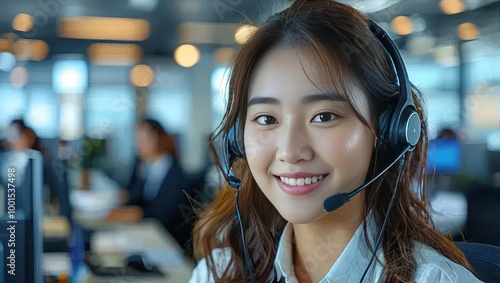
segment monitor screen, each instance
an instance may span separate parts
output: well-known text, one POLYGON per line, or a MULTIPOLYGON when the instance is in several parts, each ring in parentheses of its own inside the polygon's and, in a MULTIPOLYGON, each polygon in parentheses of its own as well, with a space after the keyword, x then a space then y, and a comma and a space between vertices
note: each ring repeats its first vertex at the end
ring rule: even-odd
POLYGON ((428 154, 427 159, 427 173, 448 174, 457 173, 461 170, 462 160, 462 147, 460 141, 453 139, 436 139, 429 142, 428 154))
POLYGON ((42 187, 43 161, 40 152, 32 150, 27 151, 5 152, 0 153, 0 255, 2 266, 0 270, 0 282, 11 283, 19 282, 34 283, 42 282, 43 276, 41 271, 43 246, 42 241, 43 234, 42 229, 43 206, 42 201, 42 187))

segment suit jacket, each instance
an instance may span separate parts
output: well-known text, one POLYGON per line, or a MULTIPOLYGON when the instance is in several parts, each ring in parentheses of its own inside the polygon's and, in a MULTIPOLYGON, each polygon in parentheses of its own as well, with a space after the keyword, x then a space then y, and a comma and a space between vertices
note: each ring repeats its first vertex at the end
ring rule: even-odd
POLYGON ((132 182, 129 187, 129 200, 128 205, 135 205, 140 206, 143 210, 145 218, 153 218, 159 221, 163 225, 182 247, 186 249, 191 237, 192 223, 194 212, 189 204, 189 200, 186 194, 191 193, 192 182, 182 169, 176 158, 172 158, 172 163, 161 184, 155 199, 151 201, 144 199, 143 194, 145 187, 145 181, 144 177, 138 176, 132 178, 132 182))

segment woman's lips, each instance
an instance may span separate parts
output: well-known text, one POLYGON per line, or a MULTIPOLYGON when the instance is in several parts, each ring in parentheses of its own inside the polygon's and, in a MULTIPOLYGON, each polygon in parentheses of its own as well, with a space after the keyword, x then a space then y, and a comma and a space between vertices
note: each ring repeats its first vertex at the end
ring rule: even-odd
POLYGON ((313 191, 321 185, 324 181, 327 175, 311 175, 298 178, 279 176, 274 175, 279 187, 286 193, 295 196, 305 195, 313 191))

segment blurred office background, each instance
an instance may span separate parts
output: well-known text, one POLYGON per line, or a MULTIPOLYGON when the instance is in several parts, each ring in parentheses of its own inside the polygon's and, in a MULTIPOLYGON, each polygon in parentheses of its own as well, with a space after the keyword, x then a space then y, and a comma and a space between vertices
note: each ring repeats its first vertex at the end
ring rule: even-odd
MULTIPOLYGON (((134 166, 134 132, 136 121, 144 116, 156 119, 175 137, 182 166, 192 175, 204 174, 211 164, 208 148, 208 136, 222 118, 224 110, 225 86, 232 56, 251 34, 258 24, 287 5, 289 1, 211 0, 50 0, 32 1, 0 0, 0 138, 6 138, 8 126, 12 119, 21 118, 36 132, 49 156, 60 157, 64 148, 73 155, 68 164, 76 172, 82 168, 82 160, 93 150, 97 151, 90 166, 123 188, 129 182, 134 166)), ((436 207, 446 216, 437 220, 438 225, 463 228, 467 237, 481 239, 482 235, 472 233, 481 227, 497 233, 483 240, 500 245, 499 227, 500 205, 500 37, 499 2, 495 0, 344 0, 367 14, 389 32, 401 49, 412 81, 425 96, 431 138, 435 140, 444 128, 454 131, 460 142, 431 143, 428 184, 431 198, 436 197, 436 207), (482 193, 477 197, 474 188, 482 193), (483 223, 493 223, 493 227, 483 223)), ((209 176, 202 181, 209 182, 209 176)))

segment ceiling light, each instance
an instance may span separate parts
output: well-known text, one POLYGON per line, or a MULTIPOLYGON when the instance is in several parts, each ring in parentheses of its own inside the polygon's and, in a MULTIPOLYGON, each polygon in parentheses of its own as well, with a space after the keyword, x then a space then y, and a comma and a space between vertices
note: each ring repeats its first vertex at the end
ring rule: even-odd
POLYGON ((477 28, 473 23, 468 22, 466 23, 461 24, 457 27, 457 31, 458 37, 462 40, 467 41, 474 40, 478 38, 480 34, 478 29, 477 28))
POLYGON ((5 39, 0 39, 0 52, 5 51, 11 51, 11 46, 12 46, 10 41, 5 39))
POLYGON ((33 60, 40 61, 46 58, 49 52, 49 47, 46 42, 42 40, 37 40, 21 39, 15 42, 14 47, 16 57, 20 60, 33 60))
POLYGON ((34 22, 33 17, 29 15, 24 13, 20 13, 13 19, 12 26, 13 29, 18 31, 25 32, 29 31, 33 28, 34 22))
POLYGON ((134 44, 124 44, 102 43, 94 43, 89 46, 88 51, 88 56, 93 63, 99 65, 106 65, 119 66, 134 65, 141 60, 143 56, 143 52, 142 48, 138 45, 134 44))
POLYGON ((460 0, 441 0, 439 4, 440 7, 444 14, 455 14, 463 12, 465 9, 465 7, 462 1, 460 0))
POLYGON ((191 67, 198 63, 200 59, 200 53, 197 47, 193 45, 189 44, 185 44, 176 48, 174 52, 174 59, 176 63, 183 67, 191 67))
POLYGON ((93 17, 68 17, 62 19, 58 24, 58 33, 61 37, 87 39, 114 40, 141 41, 147 39, 149 36, 150 29, 149 22, 143 19, 121 18, 93 17))
POLYGON ((139 87, 147 87, 151 85, 151 84, 154 80, 155 75, 153 70, 147 65, 142 64, 136 66, 131 70, 130 75, 130 80, 133 85, 139 87))
POLYGON ((413 27, 412 22, 410 18, 406 16, 399 16, 395 18, 394 18, 391 23, 392 28, 395 33, 402 36, 411 34, 413 31, 413 27))

